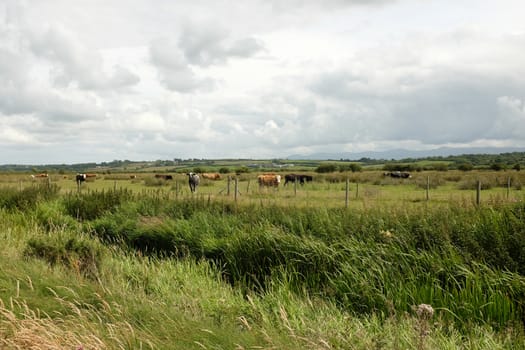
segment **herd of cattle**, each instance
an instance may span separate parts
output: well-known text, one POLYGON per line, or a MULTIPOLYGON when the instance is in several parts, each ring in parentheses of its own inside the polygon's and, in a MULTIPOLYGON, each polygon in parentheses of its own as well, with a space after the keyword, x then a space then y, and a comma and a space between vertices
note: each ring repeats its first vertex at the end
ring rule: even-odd
MULTIPOLYGON (((200 183, 200 178, 216 181, 221 179, 221 175, 218 173, 201 173, 200 175, 192 172, 186 174, 188 177, 188 184, 191 192, 195 193, 200 183)), ((264 174, 258 175, 257 180, 260 187, 278 187, 281 182, 282 176, 274 173, 268 173, 264 174)), ((301 185, 313 181, 313 176, 304 174, 284 174, 284 187, 289 183, 298 183, 301 185)), ((75 180, 79 186, 86 181, 93 181, 97 175, 89 173, 80 173, 76 175, 75 180)), ((411 174, 407 172, 396 171, 392 172, 385 172, 383 175, 387 177, 398 178, 411 178, 411 174)), ((169 180, 173 180, 173 175, 167 174, 156 174, 153 176, 157 179, 168 181, 169 180)), ((43 174, 30 175, 33 179, 48 178, 48 173, 41 173, 43 174)), ((135 179, 136 175, 131 175, 130 178, 135 179)))

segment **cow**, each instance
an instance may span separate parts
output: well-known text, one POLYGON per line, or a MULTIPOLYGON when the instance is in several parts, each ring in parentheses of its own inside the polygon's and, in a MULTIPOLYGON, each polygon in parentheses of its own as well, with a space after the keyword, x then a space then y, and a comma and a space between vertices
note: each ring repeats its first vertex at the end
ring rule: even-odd
POLYGON ((309 175, 299 175, 301 176, 300 179, 300 183, 303 184, 306 182, 312 182, 313 180, 313 176, 309 175))
POLYGON ((385 171, 384 176, 389 176, 393 178, 410 178, 412 177, 410 173, 406 172, 396 171, 392 172, 386 172, 385 171))
POLYGON ((78 185, 79 185, 83 182, 86 181, 87 175, 85 174, 80 174, 80 173, 76 175, 75 180, 77 184, 78 185))
POLYGON ((38 179, 43 179, 48 178, 48 174, 46 173, 39 173, 41 174, 31 175, 31 177, 33 180, 38 179))
POLYGON ((190 188, 190 192, 195 193, 200 182, 200 178, 197 174, 190 172, 191 173, 187 173, 188 177, 188 183, 190 188))
POLYGON ((289 181, 294 183, 297 181, 302 185, 304 185, 306 181, 307 182, 311 182, 313 179, 313 177, 309 175, 297 174, 289 174, 285 175, 285 181, 284 185, 287 185, 289 181))
POLYGON ((266 186, 270 187, 271 186, 278 187, 279 184, 281 180, 281 175, 271 174, 262 174, 257 177, 257 179, 260 187, 266 186))
POLYGON ((155 178, 164 180, 168 181, 166 180, 173 180, 173 176, 168 174, 155 174, 155 178))
POLYGON ((202 178, 212 180, 220 180, 221 178, 220 174, 218 173, 202 173, 202 178))
POLYGON ((94 181, 97 175, 96 174, 84 173, 78 173, 75 178, 75 180, 79 186, 82 182, 87 181, 94 181))

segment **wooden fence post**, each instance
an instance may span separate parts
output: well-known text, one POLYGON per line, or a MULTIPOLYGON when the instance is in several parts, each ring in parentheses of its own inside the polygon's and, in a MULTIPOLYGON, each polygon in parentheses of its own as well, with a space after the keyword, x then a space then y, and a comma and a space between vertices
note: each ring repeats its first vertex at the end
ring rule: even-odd
POLYGON ((430 179, 428 175, 427 177, 426 192, 426 199, 428 202, 429 198, 429 193, 430 183, 430 179))
POLYGON ((507 199, 509 199, 510 193, 511 182, 511 178, 509 177, 508 176, 507 183, 507 199))
POLYGON ((477 183, 476 196, 476 205, 480 206, 480 198, 481 186, 481 182, 479 179, 477 183))
POLYGON ((235 202, 237 202, 238 188, 238 180, 239 179, 235 178, 235 184, 234 182, 235 186, 234 187, 235 191, 234 198, 235 202))
POLYGON ((349 194, 349 178, 346 178, 346 182, 345 195, 345 208, 348 208, 349 194))

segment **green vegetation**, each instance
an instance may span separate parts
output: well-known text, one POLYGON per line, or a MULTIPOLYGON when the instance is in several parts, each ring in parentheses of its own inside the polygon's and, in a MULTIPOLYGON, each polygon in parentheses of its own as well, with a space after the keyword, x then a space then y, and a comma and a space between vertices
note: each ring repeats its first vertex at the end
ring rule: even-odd
MULTIPOLYGON (((275 191, 251 187, 238 202, 216 191, 224 189, 224 182, 203 182, 203 188, 214 195, 183 195, 176 183, 149 190, 125 176, 96 180, 78 192, 72 183, 55 180, 23 186, 9 175, 0 189, 0 236, 3 252, 0 258, 0 335, 4 348, 125 349, 231 349, 235 348, 326 349, 412 348, 417 349, 516 349, 525 347, 525 206, 518 188, 512 196, 484 202, 480 207, 468 201, 450 201, 451 193, 464 185, 470 192, 473 179, 491 185, 483 191, 495 191, 508 184, 509 173, 468 171, 423 173, 407 181, 384 178, 379 172, 348 172, 320 174, 297 197, 292 187, 275 191), (361 185, 360 199, 354 199, 351 207, 329 205, 347 177, 361 185), (406 190, 418 193, 431 177, 434 193, 442 189, 447 200, 420 201, 411 199, 406 190), (300 205, 301 198, 317 204, 300 205), (59 184, 72 186, 64 191, 59 184)), ((514 174, 513 183, 524 180, 514 174)))
POLYGON ((485 169, 500 170, 511 169, 519 171, 525 164, 525 151, 499 154, 470 154, 442 157, 409 158, 398 160, 394 160, 363 158, 353 160, 347 159, 329 160, 295 160, 283 159, 263 160, 241 159, 182 159, 147 161, 116 160, 109 162, 68 164, 24 165, 8 164, 0 165, 0 172, 27 173, 37 173, 44 172, 60 174, 71 172, 97 172, 106 174, 128 172, 142 173, 159 172, 182 172, 193 171, 229 173, 230 170, 239 174, 254 171, 273 171, 277 170, 314 171, 318 169, 320 173, 328 171, 359 171, 367 169, 376 169, 408 171, 436 170, 442 171, 459 169, 465 171, 476 169, 485 169))

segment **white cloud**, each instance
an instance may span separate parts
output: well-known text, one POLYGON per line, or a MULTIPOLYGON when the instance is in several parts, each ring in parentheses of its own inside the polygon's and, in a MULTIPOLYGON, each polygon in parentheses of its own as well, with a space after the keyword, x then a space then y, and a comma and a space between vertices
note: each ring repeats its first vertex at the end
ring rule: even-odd
POLYGON ((446 145, 478 146, 487 145, 524 145, 525 53, 525 26, 521 18, 525 4, 517 0, 504 0, 496 5, 489 2, 439 0, 315 1, 308 0, 274 1, 249 0, 232 6, 229 0, 162 1, 153 3, 144 0, 72 2, 61 0, 26 2, 5 0, 0 6, 0 114, 3 162, 49 162, 55 153, 57 162, 204 157, 281 157, 300 152, 359 151, 406 147, 424 149, 446 145), (79 151, 87 144, 91 152, 79 151))

